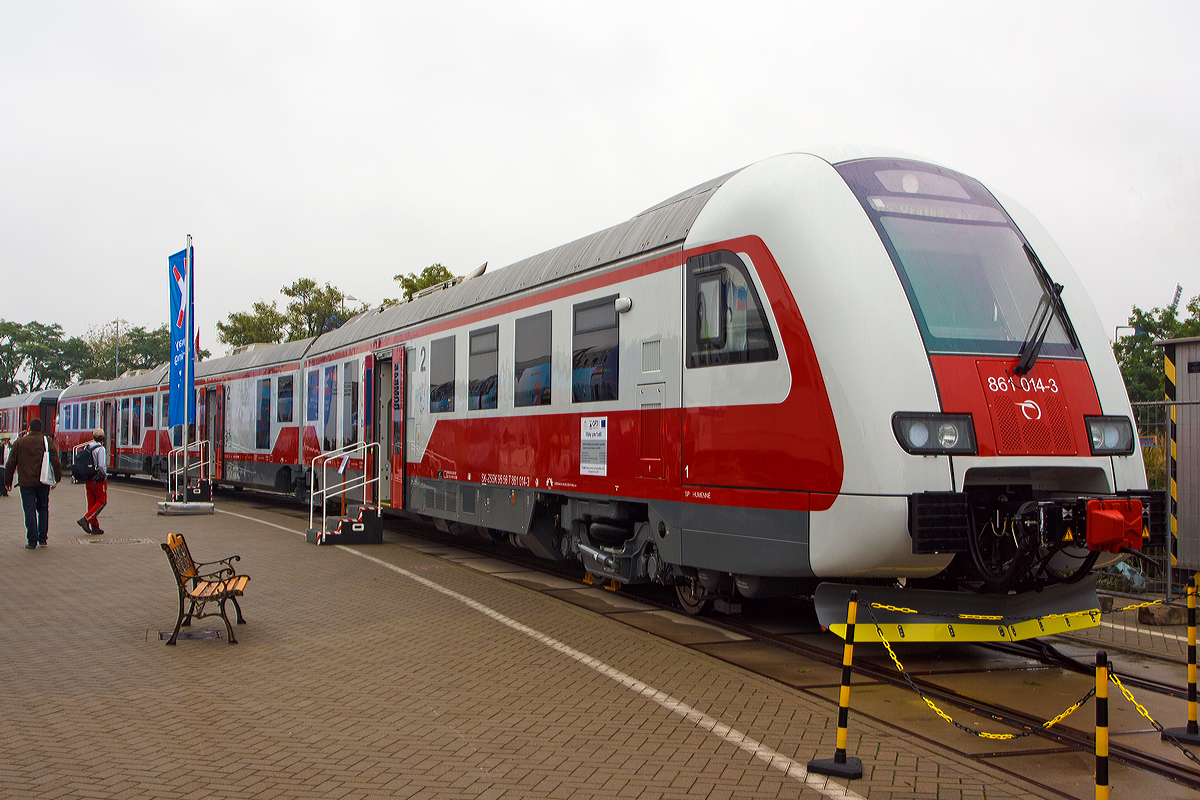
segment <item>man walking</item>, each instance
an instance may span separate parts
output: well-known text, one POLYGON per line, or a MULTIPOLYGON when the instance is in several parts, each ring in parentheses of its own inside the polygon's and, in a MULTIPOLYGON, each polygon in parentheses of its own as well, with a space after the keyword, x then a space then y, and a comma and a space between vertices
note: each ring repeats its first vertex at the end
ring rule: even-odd
POLYGON ((99 526, 99 514, 107 502, 106 466, 107 456, 105 445, 105 433, 103 429, 95 429, 93 433, 93 442, 85 447, 84 451, 91 456, 90 468, 83 473, 88 507, 84 517, 77 520, 77 524, 88 534, 99 535, 105 533, 99 526))
POLYGON ((42 483, 40 479, 43 457, 48 450, 56 484, 61 480, 61 463, 56 449, 42 433, 42 421, 36 418, 30 421, 28 434, 21 437, 12 447, 6 463, 5 480, 6 489, 11 488, 15 476, 21 491, 27 534, 26 549, 36 549, 38 545, 47 546, 49 492, 53 487, 42 483))

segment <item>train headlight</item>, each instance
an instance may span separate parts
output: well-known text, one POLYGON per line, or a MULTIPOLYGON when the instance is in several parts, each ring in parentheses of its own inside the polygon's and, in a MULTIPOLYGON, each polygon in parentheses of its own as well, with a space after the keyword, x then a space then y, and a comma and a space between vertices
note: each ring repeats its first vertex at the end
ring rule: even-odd
POLYGON ((1092 455, 1129 455, 1134 452, 1135 440, 1132 422, 1129 418, 1117 416, 1084 417, 1088 430, 1092 455))
POLYGON ((938 441, 941 446, 946 449, 953 449, 957 442, 959 437, 957 426, 950 422, 940 424, 938 431, 938 441))
POLYGON ((902 448, 909 453, 917 455, 974 455, 977 451, 971 415, 959 415, 899 412, 892 416, 893 432, 902 448))

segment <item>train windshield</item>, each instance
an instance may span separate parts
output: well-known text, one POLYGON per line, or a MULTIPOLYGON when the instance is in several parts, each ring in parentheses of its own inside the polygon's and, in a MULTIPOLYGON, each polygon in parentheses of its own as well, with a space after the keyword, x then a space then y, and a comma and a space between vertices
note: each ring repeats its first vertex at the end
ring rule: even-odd
MULTIPOLYGON (((1001 206, 983 186, 967 176, 927 164, 895 159, 873 159, 844 163, 836 167, 861 202, 888 251, 908 297, 928 351, 1017 355, 1028 336, 1040 302, 1049 290, 1024 246, 1026 241, 1001 206)), ((1050 357, 1079 357, 1083 354, 1073 345, 1058 311, 1051 322, 1041 352, 1050 357)))

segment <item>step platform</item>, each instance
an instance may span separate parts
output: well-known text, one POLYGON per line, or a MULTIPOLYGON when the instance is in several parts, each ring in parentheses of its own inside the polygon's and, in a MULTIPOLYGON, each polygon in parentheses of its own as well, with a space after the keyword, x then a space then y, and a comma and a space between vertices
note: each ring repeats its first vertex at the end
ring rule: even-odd
POLYGON ((382 515, 380 506, 364 506, 357 508, 357 514, 345 517, 328 517, 324 531, 313 528, 308 529, 306 533, 306 541, 311 544, 324 545, 342 544, 346 545, 365 544, 382 544, 382 515))
POLYGON ((168 500, 158 503, 158 514, 174 516, 185 515, 215 514, 215 504, 211 501, 212 489, 211 482, 205 479, 188 486, 185 492, 181 493, 177 492, 171 495, 168 500))

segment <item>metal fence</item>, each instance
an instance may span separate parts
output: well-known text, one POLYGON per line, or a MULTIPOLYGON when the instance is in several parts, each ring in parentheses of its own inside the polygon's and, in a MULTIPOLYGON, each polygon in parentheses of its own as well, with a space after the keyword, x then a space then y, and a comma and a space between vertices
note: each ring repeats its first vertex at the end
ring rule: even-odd
MULTIPOLYGON (((1170 464, 1170 428, 1172 407, 1188 405, 1200 405, 1200 401, 1157 401, 1132 403, 1145 466, 1148 487, 1151 491, 1161 493, 1162 500, 1151 505, 1151 530, 1158 533, 1143 550, 1144 554, 1157 561, 1159 569, 1148 575, 1143 572, 1144 586, 1121 587, 1137 592, 1164 594, 1169 598, 1176 594, 1181 594, 1193 574, 1191 570, 1180 569, 1170 558, 1170 517, 1172 507, 1168 471, 1170 464)), ((1181 477, 1176 473, 1177 484, 1181 477)))

